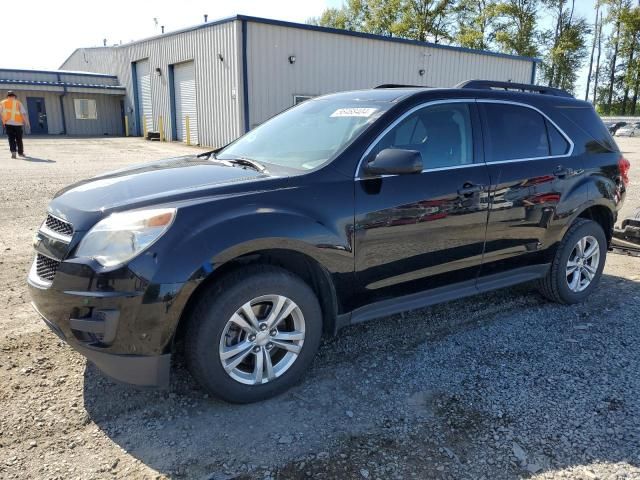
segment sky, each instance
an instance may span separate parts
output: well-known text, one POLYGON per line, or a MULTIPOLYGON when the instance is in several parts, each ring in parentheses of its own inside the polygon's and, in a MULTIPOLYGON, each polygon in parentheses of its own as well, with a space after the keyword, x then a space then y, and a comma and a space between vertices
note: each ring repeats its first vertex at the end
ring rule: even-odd
POLYGON ((160 34, 160 26, 164 24, 166 32, 202 23, 204 13, 211 20, 242 14, 300 22, 304 22, 310 17, 319 15, 327 5, 332 6, 341 5, 339 0, 166 0, 112 0, 106 1, 84 0, 20 0, 11 3, 8 15, 6 9, 2 15, 2 45, 0 49, 0 68, 57 69, 74 49, 81 47, 102 46, 105 38, 110 45, 160 34), (16 39, 12 43, 6 39, 16 39), (158 20, 157 26, 153 18, 158 20))
MULTIPOLYGON (((10 10, 2 15, 3 44, 0 48, 0 68, 57 69, 77 47, 101 46, 105 38, 108 45, 126 42, 160 34, 160 26, 164 24, 166 32, 202 23, 204 13, 210 20, 241 14, 299 22, 305 22, 308 18, 319 15, 327 7, 339 7, 343 0, 170 0, 112 0, 99 2, 92 0, 23 0, 11 3, 10 10), (6 39, 16 39, 12 43, 6 39)), ((593 0, 576 0, 576 11, 592 24, 594 15, 593 0)), ((581 71, 576 94, 581 99, 584 95, 587 65, 581 71)), ((544 27, 552 22, 548 15, 543 15, 540 20, 544 27)))

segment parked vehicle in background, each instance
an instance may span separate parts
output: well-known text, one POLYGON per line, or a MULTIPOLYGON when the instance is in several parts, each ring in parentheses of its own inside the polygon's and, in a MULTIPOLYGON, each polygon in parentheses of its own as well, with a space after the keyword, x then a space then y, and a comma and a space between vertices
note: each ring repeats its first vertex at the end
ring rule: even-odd
POLYGON ((619 121, 621 122, 610 122, 606 124, 606 126, 611 134, 614 135, 618 129, 627 125, 627 122, 623 121, 619 121))
POLYGON ((634 122, 634 123, 623 126, 618 129, 615 134, 617 136, 637 136, 640 132, 640 122, 634 122))
POLYGON ((190 372, 207 391, 231 402, 252 402, 279 394, 297 382, 312 362, 323 334, 334 334, 347 325, 534 280, 545 297, 571 305, 586 300, 597 287, 629 179, 629 165, 591 105, 555 88, 499 82, 471 81, 450 89, 388 88, 339 93, 311 99, 276 116, 219 151, 132 167, 83 181, 57 193, 35 238, 36 255, 27 280, 35 307, 52 330, 109 375, 121 381, 144 385, 168 385, 171 353, 182 343, 190 372))

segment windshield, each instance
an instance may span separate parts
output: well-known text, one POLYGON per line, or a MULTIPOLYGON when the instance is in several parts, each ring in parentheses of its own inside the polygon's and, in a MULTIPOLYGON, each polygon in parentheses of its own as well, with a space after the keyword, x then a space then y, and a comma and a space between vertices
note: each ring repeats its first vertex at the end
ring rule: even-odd
POLYGON ((369 125, 382 115, 392 104, 383 102, 348 100, 326 97, 307 101, 274 117, 237 140, 219 153, 216 158, 221 160, 244 159, 299 170, 309 170, 319 167, 335 157, 339 153, 369 125))

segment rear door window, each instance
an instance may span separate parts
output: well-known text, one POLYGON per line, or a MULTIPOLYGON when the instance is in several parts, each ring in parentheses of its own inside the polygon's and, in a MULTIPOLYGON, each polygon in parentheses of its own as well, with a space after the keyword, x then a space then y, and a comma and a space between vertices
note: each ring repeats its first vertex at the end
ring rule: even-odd
POLYGON ((547 157, 550 151, 546 125, 544 117, 533 109, 516 105, 497 103, 481 103, 484 111, 485 135, 488 152, 487 161, 503 161, 547 157))

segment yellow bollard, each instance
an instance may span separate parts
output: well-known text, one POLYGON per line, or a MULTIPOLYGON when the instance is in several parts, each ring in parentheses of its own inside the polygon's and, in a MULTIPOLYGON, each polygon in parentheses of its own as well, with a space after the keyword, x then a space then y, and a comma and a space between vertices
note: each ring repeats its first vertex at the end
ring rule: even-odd
POLYGON ((190 120, 189 116, 185 116, 185 120, 186 138, 186 144, 190 146, 191 145, 190 134, 190 120))
POLYGON ((164 135, 163 124, 163 118, 164 117, 160 116, 158 118, 158 126, 160 138, 160 141, 163 142, 165 141, 164 135))
POLYGON ((146 140, 148 131, 147 133, 146 117, 144 116, 142 117, 143 127, 143 136, 146 140))
POLYGON ((125 137, 128 137, 129 135, 129 127, 128 116, 124 116, 125 135, 125 137))

